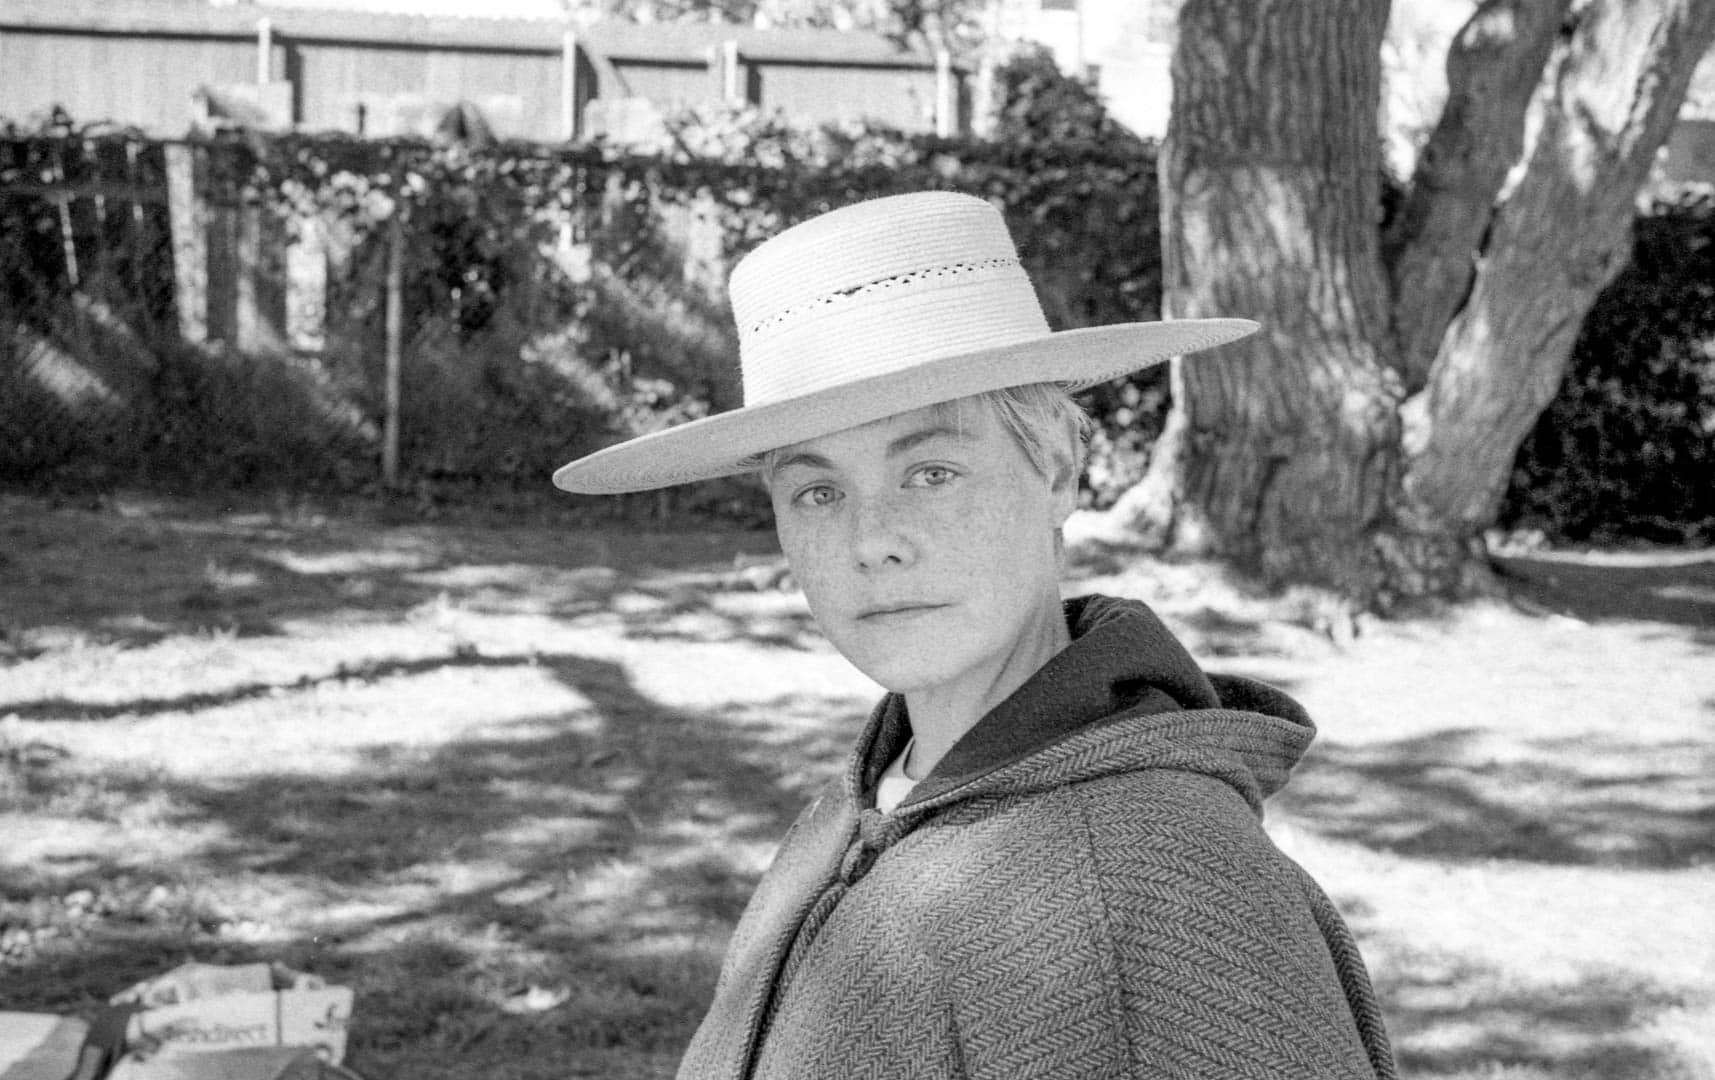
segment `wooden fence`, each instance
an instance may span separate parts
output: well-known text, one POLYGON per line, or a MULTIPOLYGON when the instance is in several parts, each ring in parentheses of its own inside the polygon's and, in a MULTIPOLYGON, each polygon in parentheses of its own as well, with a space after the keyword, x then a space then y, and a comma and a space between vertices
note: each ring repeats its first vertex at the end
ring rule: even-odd
MULTIPOLYGON (((0 426, 18 444, 42 445, 75 430, 116 445, 151 407, 163 340, 202 350, 237 374, 232 408, 241 412, 256 393, 243 382, 286 364, 322 374, 346 364, 345 384, 380 384, 359 425, 372 426, 383 480, 393 486, 401 475, 400 427, 405 360, 429 312, 408 310, 406 282, 430 279, 444 266, 424 263, 426 248, 409 249, 401 213, 395 211, 366 243, 360 230, 324 211, 283 212, 277 191, 262 191, 244 179, 248 147, 237 139, 146 139, 136 134, 0 136, 0 210, 5 212, 0 265, 0 426), (344 307, 330 311, 330 297, 341 287, 344 307)), ((539 160, 569 165, 577 174, 555 212, 562 221, 554 251, 531 246, 533 257, 548 256, 573 283, 589 280, 592 221, 612 212, 607 199, 622 171, 599 153, 569 148, 539 160)), ((652 212, 684 266, 670 272, 676 286, 704 295, 724 284, 719 223, 701 214, 693 205, 662 204, 652 212)), ((427 149, 420 144, 392 144, 407 156, 427 149)), ((359 151, 387 152, 388 145, 357 143, 359 151)), ((349 393, 337 402, 336 412, 351 410, 349 393)))

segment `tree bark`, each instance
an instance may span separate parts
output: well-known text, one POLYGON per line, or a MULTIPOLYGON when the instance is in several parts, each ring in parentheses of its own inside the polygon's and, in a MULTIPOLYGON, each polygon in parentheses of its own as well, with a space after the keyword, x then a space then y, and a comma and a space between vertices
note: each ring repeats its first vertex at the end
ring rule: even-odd
MULTIPOLYGON (((1562 381, 1580 325, 1599 293, 1625 265, 1638 191, 1684 100, 1693 69, 1715 39, 1715 3, 1710 0, 1635 0, 1586 5, 1563 43, 1533 110, 1535 137, 1516 182, 1494 216, 1468 297, 1443 336, 1424 387, 1403 408, 1405 458, 1402 509, 1416 524, 1469 534, 1488 526, 1498 513, 1517 450, 1562 381)), ((1400 298, 1400 308, 1416 302, 1409 294, 1400 298)))
POLYGON ((1248 342, 1174 365, 1174 412, 1145 480, 1119 501, 1113 515, 1174 550, 1227 556, 1267 576, 1306 580, 1366 596, 1377 586, 1379 566, 1372 552, 1327 542, 1328 536, 1361 537, 1384 519, 1396 461, 1398 380, 1384 355, 1389 315, 1379 246, 1379 49, 1388 11, 1374 0, 1258 5, 1252 0, 1186 0, 1173 65, 1176 102, 1160 157, 1165 316, 1241 316, 1258 318, 1264 329, 1248 342))

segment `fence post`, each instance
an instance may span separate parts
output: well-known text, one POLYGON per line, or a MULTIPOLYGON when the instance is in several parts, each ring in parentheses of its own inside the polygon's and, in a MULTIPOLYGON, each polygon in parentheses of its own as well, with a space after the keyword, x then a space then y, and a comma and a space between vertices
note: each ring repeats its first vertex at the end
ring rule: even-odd
POLYGON ((402 360, 402 336, 403 272, 404 250, 401 218, 404 210, 402 202, 397 202, 389 220, 388 255, 386 277, 384 422, 383 427, 382 467, 384 484, 390 489, 398 486, 400 427, 400 387, 402 360))
POLYGON ((949 138, 956 134, 958 117, 957 86, 953 76, 951 52, 943 47, 935 51, 935 75, 936 81, 934 125, 936 136, 943 138, 949 138))
POLYGON ((198 191, 196 180, 198 149, 187 143, 170 143, 164 146, 168 193, 169 229, 172 245, 175 301, 181 339, 194 344, 202 344, 208 340, 207 220, 206 207, 198 191))
POLYGON ((748 98, 747 89, 742 74, 739 45, 736 39, 729 39, 721 43, 720 50, 721 93, 723 101, 728 104, 735 105, 745 104, 748 98))
POLYGON ((262 258, 262 239, 259 215, 251 200, 247 185, 237 192, 238 201, 233 210, 234 267, 235 271, 233 318, 228 342, 242 352, 254 352, 262 342, 258 289, 262 258))
POLYGON ((740 78, 740 56, 739 45, 736 39, 728 39, 707 48, 705 55, 710 87, 709 93, 714 100, 728 104, 744 104, 746 97, 744 80, 740 78))
POLYGON ((204 195, 207 218, 207 337, 210 342, 222 342, 236 348, 239 340, 240 281, 243 275, 241 245, 242 192, 234 188, 233 171, 228 160, 232 149, 216 142, 199 147, 199 158, 207 169, 204 195))
POLYGON ((75 290, 81 287, 80 271, 76 248, 75 233, 71 210, 71 200, 66 191, 66 176, 63 162, 65 140, 55 140, 51 167, 54 183, 60 190, 60 196, 57 201, 63 256, 69 285, 75 290))
POLYGON ((261 87, 266 87, 272 80, 273 25, 271 18, 263 17, 257 21, 257 53, 256 84, 261 87))
MULTIPOLYGON (((105 169, 98 143, 92 139, 85 139, 82 144, 82 158, 86 174, 94 181, 91 202, 96 224, 96 235, 101 238, 100 243, 105 245, 107 237, 107 205, 104 191, 105 169)), ((100 277, 105 267, 95 267, 95 276, 100 277)))
MULTIPOLYGON (((141 188, 138 169, 139 143, 136 139, 127 137, 124 143, 126 162, 126 182, 133 188, 141 188)), ((131 204, 130 226, 133 246, 144 235, 145 217, 142 200, 133 197, 131 204)), ((143 276, 140 259, 134 257, 130 261, 130 284, 134 295, 140 297, 144 295, 143 276)))
POLYGON ((239 191, 239 202, 234 210, 236 279, 231 343, 245 353, 274 352, 285 348, 287 296, 286 269, 286 238, 279 218, 265 202, 266 193, 246 185, 239 191))
POLYGON ((291 349, 304 352, 322 352, 327 346, 327 289, 329 274, 329 247, 326 224, 317 213, 295 216, 293 233, 285 246, 285 290, 283 324, 286 345, 291 349))
POLYGON ((561 134, 563 139, 569 141, 576 140, 581 134, 581 111, 578 107, 578 88, 577 81, 579 65, 577 57, 577 36, 574 30, 567 29, 562 36, 561 79, 561 134))

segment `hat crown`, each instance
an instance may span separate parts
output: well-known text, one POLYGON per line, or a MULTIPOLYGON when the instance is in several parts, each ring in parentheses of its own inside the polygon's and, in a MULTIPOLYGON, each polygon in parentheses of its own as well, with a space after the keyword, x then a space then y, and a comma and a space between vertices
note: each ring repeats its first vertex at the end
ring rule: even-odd
POLYGON ((728 288, 738 332, 745 405, 757 405, 796 397, 870 377, 898 372, 943 356, 1018 343, 1048 333, 1047 323, 1000 213, 984 199, 937 191, 878 199, 824 214, 785 231, 756 248, 734 269, 728 288))

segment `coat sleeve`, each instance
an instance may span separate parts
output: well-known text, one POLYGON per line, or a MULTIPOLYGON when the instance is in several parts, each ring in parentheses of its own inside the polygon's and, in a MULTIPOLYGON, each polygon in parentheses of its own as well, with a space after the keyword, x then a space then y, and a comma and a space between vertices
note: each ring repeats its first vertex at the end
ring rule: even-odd
POLYGON ((977 889, 975 901, 944 935, 944 986, 966 1074, 974 1078, 1341 1078, 1360 1080, 1392 1076, 1385 1043, 1367 1046, 1341 964, 1349 961, 1326 936, 1313 883, 1274 847, 1242 799, 1224 784, 1187 773, 1163 772, 1112 778, 1060 791, 1018 821, 997 864, 1008 867, 1007 888, 977 889))
POLYGON ((729 944, 712 1003, 679 1065, 678 1076, 684 1080, 712 1080, 747 1076, 778 970, 808 907, 835 872, 847 838, 855 826, 856 812, 836 784, 831 784, 796 820, 745 910, 729 944))

